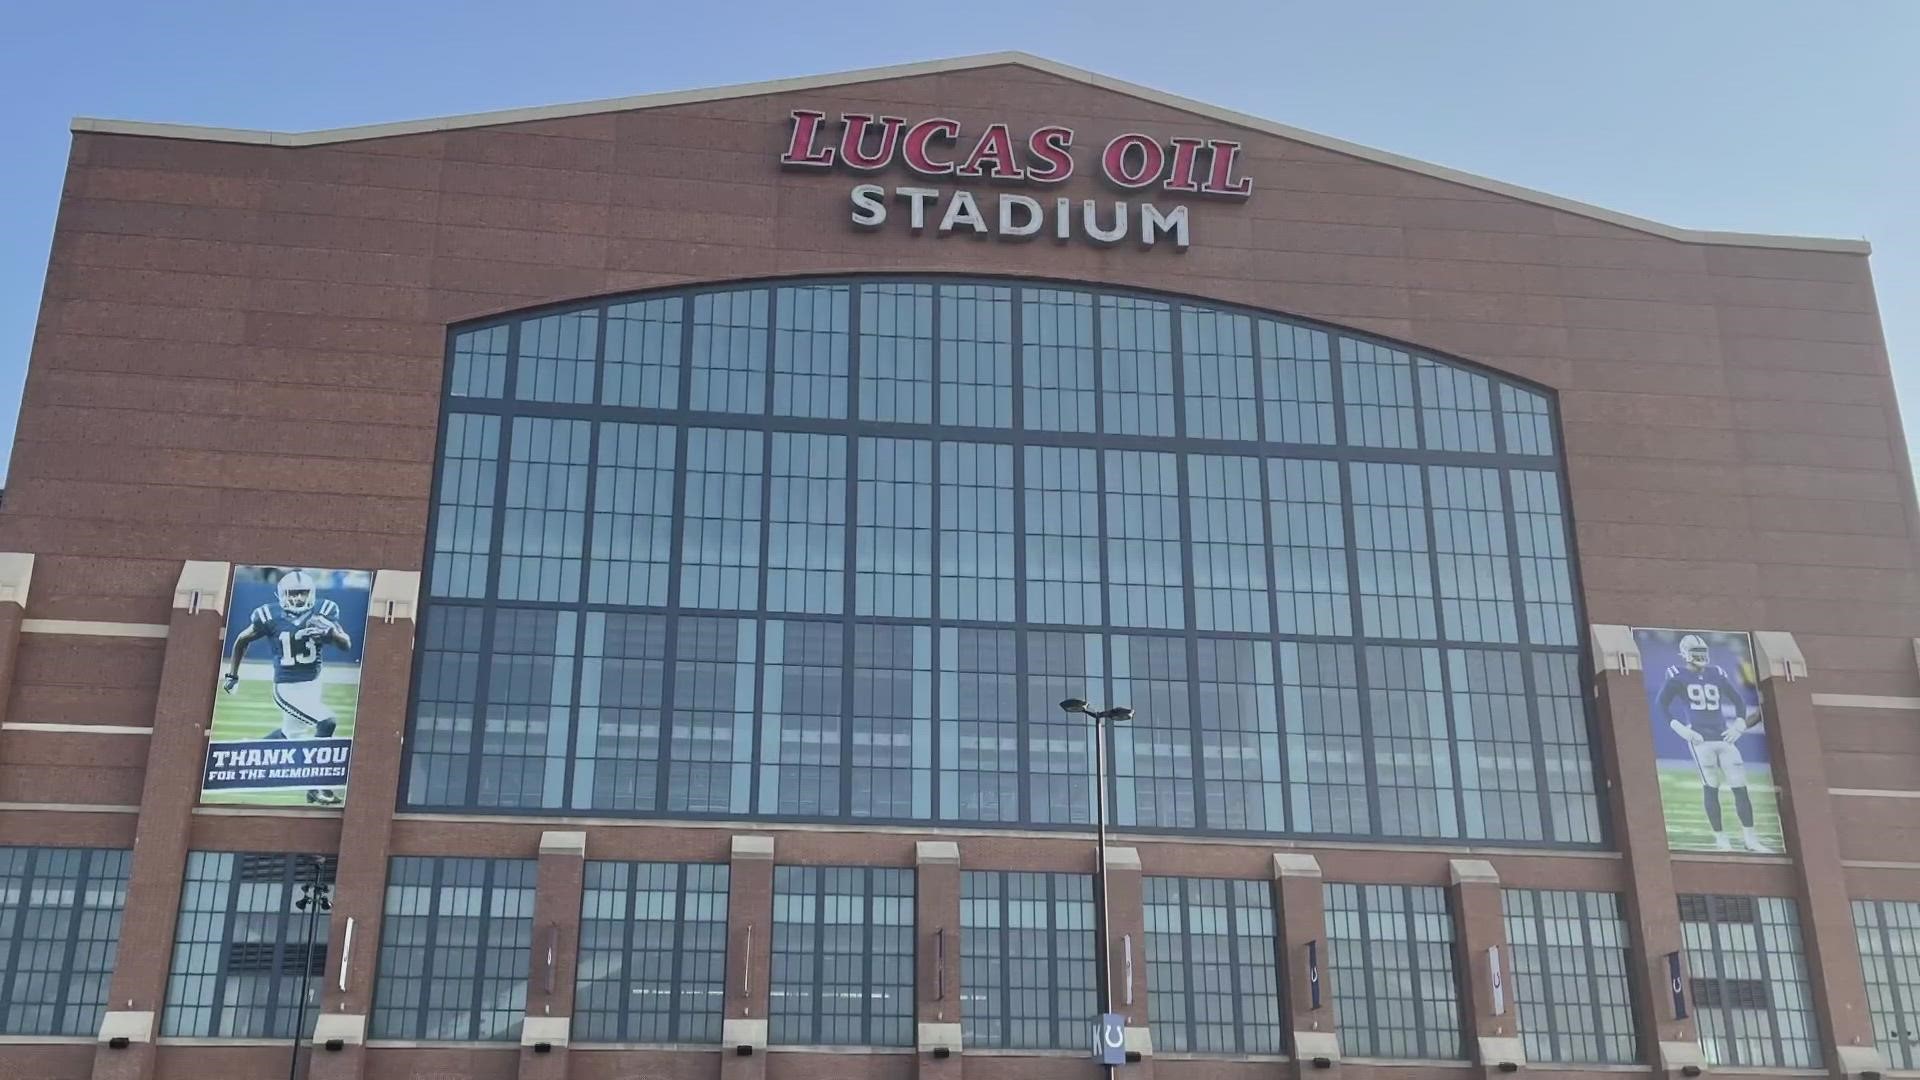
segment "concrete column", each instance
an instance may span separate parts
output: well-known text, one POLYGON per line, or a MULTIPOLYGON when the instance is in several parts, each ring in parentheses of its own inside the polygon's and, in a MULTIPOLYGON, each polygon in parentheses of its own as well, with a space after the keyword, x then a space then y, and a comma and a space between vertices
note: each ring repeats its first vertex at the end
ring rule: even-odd
POLYGON ((201 770, 219 670, 230 570, 228 563, 186 561, 177 582, 156 703, 116 967, 111 980, 92 1073, 93 1080, 152 1080, 155 1061, 154 1037, 165 990, 182 887, 192 810, 199 798, 201 770), (110 1045, 116 1039, 128 1040, 124 1049, 110 1045))
POLYGON ((1824 1055, 1829 1074, 1837 1078, 1885 1070, 1876 1045, 1839 847, 1805 659, 1790 633, 1761 631, 1753 635, 1772 756, 1773 777, 1779 788, 1784 833, 1796 870, 1796 895, 1815 1012, 1821 1020, 1824 1055))
POLYGON ((315 1028, 308 1080, 361 1080, 365 1072, 365 1040, 373 993, 390 849, 391 814, 398 800, 404 731, 409 701, 419 582, 418 571, 379 570, 375 576, 363 650, 360 691, 330 926, 328 972, 318 997, 320 1011, 315 1028), (341 1050, 326 1050, 336 1040, 341 1050))
POLYGON ((1335 1080, 1342 1070, 1331 974, 1327 958, 1322 872, 1316 857, 1308 853, 1275 853, 1272 862, 1279 941, 1275 944, 1284 980, 1285 1021, 1291 1025, 1289 1075, 1298 1080, 1306 1076, 1335 1080), (1316 958, 1316 967, 1310 968, 1308 958, 1310 950, 1316 958), (1316 1059, 1328 1062, 1326 1068, 1315 1067, 1316 1059))
POLYGON ((1511 960, 1502 911, 1500 878, 1490 862, 1476 859, 1452 859, 1449 866, 1449 899, 1460 961, 1462 1024, 1469 1038, 1468 1056, 1488 1076, 1496 1075, 1503 1064, 1525 1066, 1524 1045, 1518 1035, 1510 982, 1511 960))
POLYGON ((541 834, 534 916, 534 935, 519 1073, 520 1080, 567 1080, 569 1041, 574 990, 587 837, 585 831, 549 831, 541 834))
POLYGON ((772 916, 774 837, 765 835, 735 835, 732 839, 728 917, 727 979, 721 1053, 721 1080, 764 1080, 766 1071, 772 916))
POLYGON ((1683 1068, 1704 1066, 1691 1009, 1686 1019, 1675 1016, 1667 956, 1685 953, 1642 673, 1641 657, 1629 627, 1597 624, 1590 629, 1595 667, 1596 709, 1605 773, 1610 779, 1609 805, 1615 846, 1623 852, 1628 885, 1624 898, 1625 919, 1636 935, 1628 950, 1636 1033, 1642 1054, 1657 1075, 1679 1077, 1683 1068))
POLYGON ((919 1077, 959 1080, 962 1072, 962 1040, 959 986, 960 964, 960 858, 957 844, 950 841, 923 841, 916 844, 916 979, 917 1061, 919 1077), (944 1050, 948 1057, 935 1056, 944 1050))
POLYGON ((19 636, 25 615, 35 557, 29 553, 0 553, 0 724, 7 720, 12 694, 19 636))
POLYGON ((1140 857, 1137 848, 1109 846, 1106 851, 1108 886, 1107 956, 1115 1011, 1126 1017, 1126 1050, 1141 1060, 1126 1065, 1127 1080, 1152 1080, 1153 1045, 1148 1022, 1148 1012, 1144 931, 1144 890, 1140 857))

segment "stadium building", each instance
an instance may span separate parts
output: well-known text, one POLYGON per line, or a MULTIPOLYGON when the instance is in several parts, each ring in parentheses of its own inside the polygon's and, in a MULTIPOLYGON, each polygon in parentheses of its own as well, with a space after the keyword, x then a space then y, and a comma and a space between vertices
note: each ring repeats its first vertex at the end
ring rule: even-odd
POLYGON ((1863 242, 1680 229, 1365 148, 1014 53, 771 83, 333 131, 284 133, 77 120, 0 528, 0 1078, 162 1080, 303 1075, 316 1080, 1089 1078, 1410 1080, 1463 1074, 1881 1077, 1920 1067, 1920 585, 1914 491, 1863 242))

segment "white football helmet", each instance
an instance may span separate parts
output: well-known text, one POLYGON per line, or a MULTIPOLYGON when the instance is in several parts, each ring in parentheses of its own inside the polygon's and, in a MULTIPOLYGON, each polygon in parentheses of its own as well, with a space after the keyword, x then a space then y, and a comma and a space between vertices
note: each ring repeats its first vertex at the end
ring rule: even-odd
POLYGON ((1704 669, 1710 662, 1710 650, 1703 638, 1696 634, 1688 634, 1682 638, 1679 644, 1679 650, 1687 666, 1696 670, 1704 669))
POLYGON ((303 570, 296 569, 284 574, 277 583, 278 598, 282 609, 291 615, 301 615, 312 609, 316 603, 317 587, 311 576, 303 570))

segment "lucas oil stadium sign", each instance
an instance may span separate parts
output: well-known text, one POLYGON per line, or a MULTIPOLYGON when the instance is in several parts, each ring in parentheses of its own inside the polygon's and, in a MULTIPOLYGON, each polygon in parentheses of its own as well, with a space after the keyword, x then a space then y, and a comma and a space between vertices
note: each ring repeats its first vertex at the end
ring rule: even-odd
POLYGON ((1252 180, 1236 175, 1239 142, 1179 136, 1163 141, 1134 131, 1109 139, 1098 156, 1098 170, 1108 184, 1134 197, 1109 200, 1038 196, 1027 192, 1064 182, 1075 173, 1074 130, 1060 126, 1039 127, 1017 141, 1008 124, 995 122, 978 131, 967 131, 958 120, 938 116, 910 123, 905 118, 845 112, 832 122, 822 111, 792 110, 790 138, 779 161, 788 169, 880 173, 897 166, 921 177, 1024 186, 1028 190, 979 193, 964 187, 951 191, 934 186, 858 183, 849 190, 852 225, 875 231, 900 217, 913 234, 990 236, 1014 242, 1045 236, 1061 243, 1077 237, 1106 246, 1132 239, 1145 249, 1164 241, 1182 252, 1190 246, 1191 214, 1185 202, 1164 206, 1146 197, 1151 192, 1239 200, 1250 197, 1252 180))

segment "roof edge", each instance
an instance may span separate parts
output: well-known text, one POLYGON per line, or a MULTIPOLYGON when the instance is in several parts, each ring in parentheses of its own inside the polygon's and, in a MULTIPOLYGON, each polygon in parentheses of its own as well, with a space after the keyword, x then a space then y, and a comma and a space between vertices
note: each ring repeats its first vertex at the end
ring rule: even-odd
POLYGON ((294 148, 683 105, 1010 65, 1020 66, 1318 148, 1680 242, 1699 244, 1868 255, 1872 247, 1866 240, 1692 229, 1671 225, 1336 138, 1100 74, 1019 51, 1002 51, 808 76, 528 108, 509 109, 436 118, 300 132, 281 132, 84 117, 73 118, 71 131, 294 148))

